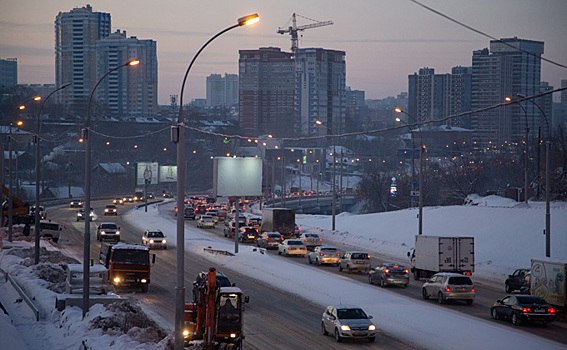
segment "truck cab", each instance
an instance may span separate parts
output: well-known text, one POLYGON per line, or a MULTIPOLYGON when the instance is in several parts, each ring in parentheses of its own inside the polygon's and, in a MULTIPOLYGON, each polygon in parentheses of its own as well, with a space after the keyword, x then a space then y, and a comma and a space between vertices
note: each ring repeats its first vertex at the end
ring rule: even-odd
MULTIPOLYGON (((120 243, 112 244, 102 243, 99 259, 101 264, 105 266, 109 271, 109 281, 117 288, 129 286, 141 288, 142 292, 147 292, 150 281, 150 271, 151 269, 149 248, 141 245, 120 243)), ((155 264, 155 254, 153 254, 151 264, 155 264)))

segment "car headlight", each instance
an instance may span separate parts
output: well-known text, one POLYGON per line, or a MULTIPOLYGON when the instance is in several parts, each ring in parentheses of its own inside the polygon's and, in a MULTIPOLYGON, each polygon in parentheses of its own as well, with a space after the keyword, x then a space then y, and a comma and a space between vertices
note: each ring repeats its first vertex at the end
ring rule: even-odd
POLYGON ((345 331, 349 331, 350 329, 351 328, 347 325, 341 325, 341 330, 345 331))
POLYGON ((184 337, 188 337, 189 335, 189 331, 186 329, 183 330, 183 335, 184 337))
POLYGON ((147 283, 147 280, 145 279, 141 279, 141 283, 147 283))
POLYGON ((116 235, 120 235, 120 231, 116 231, 116 235))
POLYGON ((368 330, 371 330, 372 331, 376 329, 375 325, 371 324, 373 325, 369 325, 368 330))
POLYGON ((101 235, 105 235, 107 233, 105 231, 101 231, 101 235))
POLYGON ((109 210, 110 209, 105 209, 105 212, 108 212, 109 210))
POLYGON ((117 284, 121 282, 121 278, 120 277, 116 277, 112 280, 115 281, 113 282, 117 284))
POLYGON ((150 243, 154 243, 154 240, 152 239, 150 239, 150 243))
POLYGON ((236 338, 236 334, 235 333, 231 333, 230 336, 230 338, 236 338))
POLYGON ((165 244, 166 242, 165 238, 163 241, 162 239, 162 243, 165 244))

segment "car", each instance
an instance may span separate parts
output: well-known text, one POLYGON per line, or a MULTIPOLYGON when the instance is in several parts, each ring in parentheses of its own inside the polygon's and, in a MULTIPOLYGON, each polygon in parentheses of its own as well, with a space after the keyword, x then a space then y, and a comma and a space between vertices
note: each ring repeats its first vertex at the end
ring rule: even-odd
POLYGON ((204 215, 206 213, 207 209, 207 207, 205 205, 201 204, 199 206, 198 204, 195 210, 195 213, 199 215, 199 214, 204 215))
POLYGON ((217 224, 219 220, 218 213, 218 211, 213 209, 210 209, 206 211, 205 215, 209 215, 213 217, 215 224, 217 224))
POLYGON ((84 200, 80 199, 72 199, 70 202, 70 208, 79 208, 83 207, 84 203, 84 200))
POLYGON ((254 242, 258 239, 259 234, 257 228, 248 226, 244 226, 244 227, 239 228, 240 233, 239 234, 239 241, 243 243, 247 243, 254 242))
POLYGON ((544 325, 548 323, 553 322, 556 318, 556 309, 549 304, 546 300, 540 297, 529 295, 509 295, 495 302, 492 306, 490 310, 492 318, 497 320, 502 319, 511 320, 512 324, 518 326, 525 322, 542 322, 544 325))
POLYGON ((105 206, 104 213, 105 217, 107 215, 113 215, 117 216, 117 208, 115 204, 110 204, 105 206))
POLYGON ((256 227, 259 228, 261 227, 262 219, 263 218, 256 217, 252 217, 248 219, 248 226, 256 227))
POLYGON ((133 203, 134 201, 134 196, 130 195, 125 195, 123 199, 124 203, 133 203))
POLYGON ((97 226, 96 240, 101 242, 105 240, 112 240, 116 242, 120 242, 120 227, 118 227, 116 223, 112 222, 104 222, 97 226))
MULTIPOLYGON (((45 220, 47 216, 46 210, 45 210, 44 206, 39 206, 39 219, 41 220, 45 220)), ((34 205, 30 207, 30 215, 32 218, 32 220, 35 220, 35 212, 36 206, 34 205)))
POLYGON ((156 199, 155 198, 155 197, 154 193, 150 192, 147 194, 147 198, 150 200, 156 199))
POLYGON ((349 274, 353 272, 360 272, 367 273, 371 270, 370 260, 370 256, 365 252, 355 251, 351 251, 343 254, 339 262, 339 271, 346 270, 349 274))
POLYGON ((306 246, 311 251, 314 247, 322 245, 322 240, 317 234, 313 233, 304 233, 299 236, 299 239, 303 241, 306 246))
POLYGON ((161 230, 150 230, 148 229, 143 233, 142 238, 142 244, 149 247, 151 249, 157 247, 164 249, 167 249, 167 241, 165 236, 161 230))
POLYGON ((314 263, 318 265, 327 264, 332 264, 338 266, 340 259, 341 255, 337 248, 333 247, 325 246, 316 246, 314 250, 307 255, 309 264, 313 264, 314 263))
MULTIPOLYGON (((77 211, 76 218, 77 221, 85 220, 85 212, 86 214, 85 208, 82 208, 77 211)), ((94 212, 93 208, 90 208, 90 213, 89 213, 91 220, 91 222, 94 218, 94 212)))
POLYGON ((169 192, 163 192, 163 198, 173 198, 173 194, 172 194, 169 192))
POLYGON ((376 337, 376 327, 371 320, 373 317, 366 314, 362 308, 352 305, 340 305, 336 306, 328 306, 322 316, 321 325, 322 335, 332 334, 336 341, 340 342, 344 339, 366 339, 370 342, 374 342, 376 337))
MULTIPOLYGON (((224 236, 227 237, 234 236, 234 234, 236 227, 236 223, 234 219, 227 221, 225 221, 223 232, 224 232, 224 236)), ((239 223, 239 229, 246 226, 246 217, 244 216, 240 216, 238 221, 239 223)))
POLYGON ((223 221, 227 220, 228 216, 228 212, 227 212, 223 210, 219 210, 217 214, 218 218, 219 221, 223 221))
POLYGON ((506 293, 511 293, 518 290, 523 291, 526 289, 526 282, 525 278, 530 272, 530 268, 521 268, 515 270, 513 274, 509 275, 505 282, 505 289, 506 293))
POLYGON ((295 223, 294 235, 297 237, 301 236, 300 235, 300 227, 296 224, 295 223))
POLYGON ((278 248, 281 242, 282 244, 283 238, 280 233, 274 232, 264 232, 256 242, 257 246, 260 247, 268 249, 275 248, 273 249, 278 249, 278 248))
POLYGON ((118 204, 123 205, 124 203, 124 198, 122 197, 115 197, 113 201, 113 204, 118 204))
MULTIPOLYGON (((207 279, 207 272, 203 271, 198 273, 194 282, 193 283, 193 291, 194 301, 197 302, 198 295, 199 295, 198 291, 198 287, 203 281, 207 279)), ((217 287, 233 287, 237 284, 230 282, 229 278, 224 274, 220 272, 216 271, 216 277, 217 287)))
POLYGON ((368 275, 368 280, 370 284, 379 283, 380 286, 383 287, 390 285, 396 285, 401 286, 405 289, 409 284, 409 271, 407 267, 401 265, 389 263, 384 263, 371 270, 368 275))
POLYGON ((184 210, 184 218, 186 219, 195 220, 196 218, 195 214, 195 210, 192 206, 188 205, 185 205, 184 210))
POLYGON ((422 295, 423 299, 428 299, 431 297, 437 298, 437 301, 441 304, 445 303, 449 300, 460 300, 465 301, 467 305, 472 305, 474 301, 476 293, 472 279, 468 276, 457 273, 436 273, 422 285, 422 295))
MULTIPOLYGON (((51 220, 40 220, 40 230, 41 236, 42 238, 51 239, 56 244, 59 240, 61 231, 63 230, 63 226, 58 223, 51 220)), ((33 225, 33 229, 35 230, 35 225, 33 225)))
POLYGON ((200 228, 214 228, 215 226, 215 221, 212 215, 201 215, 200 219, 197 222, 197 227, 200 228))
POLYGON ((278 255, 289 256, 287 255, 303 256, 307 256, 307 248, 301 240, 297 239, 285 239, 278 247, 278 255))

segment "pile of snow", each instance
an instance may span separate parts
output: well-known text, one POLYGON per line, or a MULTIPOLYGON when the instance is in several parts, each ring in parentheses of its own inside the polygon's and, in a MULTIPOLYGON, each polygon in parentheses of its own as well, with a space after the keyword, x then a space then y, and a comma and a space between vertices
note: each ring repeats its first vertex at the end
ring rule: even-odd
POLYGON ((476 194, 468 195, 464 202, 465 205, 481 206, 490 207, 508 207, 508 208, 517 206, 519 203, 513 199, 492 195, 484 197, 480 196, 476 194))

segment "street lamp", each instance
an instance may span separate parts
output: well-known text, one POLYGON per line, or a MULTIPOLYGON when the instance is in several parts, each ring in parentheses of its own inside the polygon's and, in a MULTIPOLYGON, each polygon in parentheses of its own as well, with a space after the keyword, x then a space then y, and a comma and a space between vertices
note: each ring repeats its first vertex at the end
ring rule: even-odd
MULTIPOLYGON (((211 38, 200 48, 192 59, 185 73, 181 87, 180 100, 180 106, 177 125, 172 127, 171 133, 172 141, 177 144, 177 207, 182 209, 184 205, 185 183, 185 135, 183 109, 183 98, 186 81, 190 71, 195 61, 202 51, 215 39, 226 32, 239 27, 253 24, 259 21, 259 14, 253 14, 238 19, 236 24, 226 28, 215 35, 211 38)), ((175 318, 175 350, 182 350, 184 345, 183 331, 184 327, 184 294, 185 292, 184 281, 184 219, 183 215, 178 215, 176 223, 177 241, 177 264, 175 318)), ((237 237, 237 232, 234 236, 237 237)))
POLYGON ((89 264, 90 262, 90 206, 91 200, 90 196, 91 182, 91 174, 90 170, 91 166, 91 146, 92 140, 90 136, 90 114, 91 106, 95 91, 99 85, 108 75, 117 70, 124 67, 138 65, 141 61, 135 59, 111 69, 98 80, 91 92, 87 109, 87 116, 86 125, 82 133, 82 138, 85 143, 85 200, 84 204, 85 212, 84 254, 83 263, 83 319, 85 316, 89 309, 89 298, 90 280, 89 282, 90 268, 89 264))
MULTIPOLYGON (((547 118, 545 113, 541 107, 535 102, 531 99, 527 100, 532 103, 539 109, 543 116, 546 122, 548 139, 546 141, 546 172, 545 176, 546 180, 545 193, 546 191, 546 201, 545 224, 546 246, 546 257, 550 257, 550 236, 551 232, 550 223, 550 144, 551 132, 550 125, 547 118)), ((517 93, 518 97, 525 99, 526 97, 517 93)))
MULTIPOLYGON (((411 118, 418 127, 420 135, 420 141, 419 164, 419 198, 418 203, 419 207, 418 212, 418 235, 422 235, 423 231, 423 190, 422 192, 423 186, 423 158, 422 154, 423 150, 423 134, 420 126, 416 119, 411 115, 400 108, 396 108, 395 112, 404 114, 411 118)), ((413 132, 411 136, 412 138, 412 156, 413 154, 413 132)), ((401 122, 400 118, 395 119, 401 122)), ((412 160, 413 163, 413 157, 412 160)))
POLYGON ((53 91, 43 100, 37 116, 36 135, 34 135, 35 147, 35 193, 36 197, 35 216, 34 218, 35 222, 35 264, 39 264, 40 254, 40 215, 39 211, 40 203, 40 190, 39 186, 40 172, 40 163, 39 159, 40 155, 40 119, 42 110, 47 100, 55 93, 71 85, 71 83, 68 83, 61 86, 53 91))
MULTIPOLYGON (((398 116, 395 120, 398 122, 401 122, 405 124, 408 128, 410 132, 411 144, 412 149, 411 154, 411 188, 410 203, 410 207, 412 208, 414 207, 415 187, 414 189, 415 183, 415 160, 414 162, 415 154, 414 156, 415 150, 414 139, 412 134, 412 130, 407 123, 403 122, 398 116)), ((394 110, 399 113, 401 113, 401 109, 397 108, 394 110)))
POLYGON ((329 132, 333 137, 333 169, 332 176, 333 174, 332 185, 332 230, 335 231, 336 209, 336 174, 336 144, 333 131, 325 124, 324 124, 319 120, 314 121, 317 125, 321 125, 326 127, 329 132))
MULTIPOLYGON (((524 200, 527 205, 528 202, 528 171, 529 155, 528 138, 529 132, 528 117, 526 109, 519 103, 518 104, 523 111, 525 116, 525 150, 524 181, 524 200)), ((506 96, 505 101, 510 102, 512 101, 512 98, 506 96)))
MULTIPOLYGON (((9 193, 8 206, 9 204, 8 223, 8 238, 10 242, 12 242, 13 228, 13 186, 13 173, 12 162, 13 158, 12 143, 12 135, 13 123, 10 123, 9 136, 9 193)), ((23 125, 23 121, 17 121, 16 125, 19 126, 23 125)), ((25 108, 23 105, 19 107, 21 110, 25 108)))

